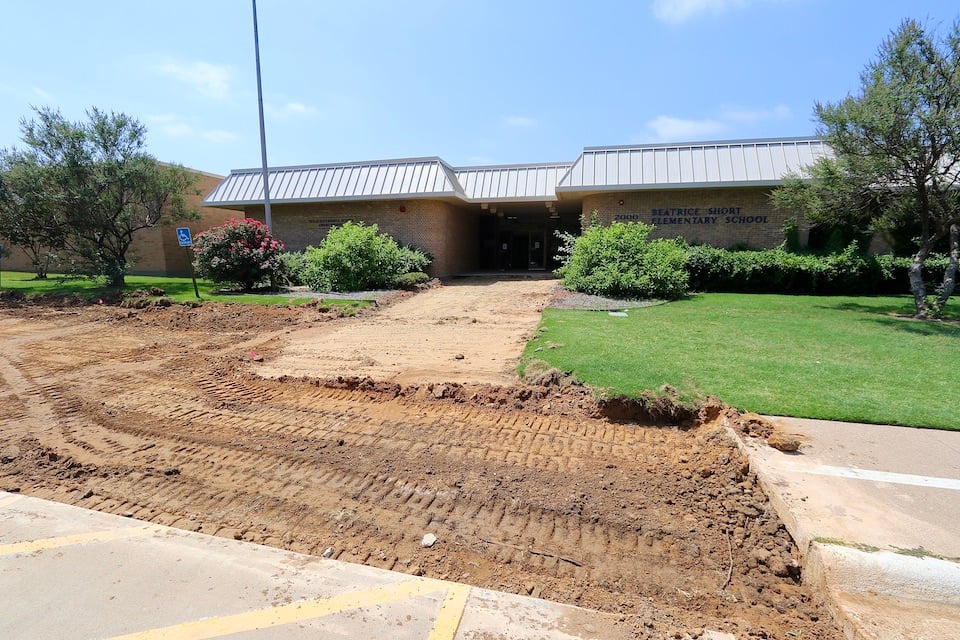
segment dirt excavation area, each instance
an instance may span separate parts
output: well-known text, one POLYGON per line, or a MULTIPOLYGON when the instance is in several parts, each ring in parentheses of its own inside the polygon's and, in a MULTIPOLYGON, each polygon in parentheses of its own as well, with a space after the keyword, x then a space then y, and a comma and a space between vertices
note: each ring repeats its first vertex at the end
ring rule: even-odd
POLYGON ((625 408, 607 406, 576 385, 527 386, 510 377, 524 341, 536 327, 539 309, 550 301, 552 282, 445 285, 348 318, 322 306, 275 308, 217 305, 133 308, 37 304, 0 297, 0 488, 167 525, 302 552, 598 609, 612 614, 610 629, 597 631, 598 638, 703 638, 705 629, 731 633, 737 638, 836 639, 843 637, 802 580, 798 552, 725 428, 760 429, 755 422, 717 405, 681 425, 649 425, 626 419, 625 408), (426 533, 437 537, 432 547, 420 545, 426 533))

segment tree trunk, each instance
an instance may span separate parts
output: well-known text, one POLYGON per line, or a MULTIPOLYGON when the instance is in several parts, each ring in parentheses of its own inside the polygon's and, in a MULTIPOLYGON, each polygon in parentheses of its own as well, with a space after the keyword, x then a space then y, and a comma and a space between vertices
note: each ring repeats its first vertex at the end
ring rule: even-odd
POLYGON ((936 306, 937 316, 941 315, 948 300, 953 293, 956 285, 956 278, 958 267, 958 262, 960 262, 960 225, 954 224, 950 226, 949 236, 950 248, 949 261, 945 271, 942 285, 940 288, 936 301, 936 306))
POLYGON ((916 312, 914 317, 920 319, 928 319, 928 309, 926 299, 926 290, 922 275, 922 268, 930 250, 928 246, 924 243, 915 255, 911 264, 908 270, 908 275, 911 291, 914 297, 916 312))

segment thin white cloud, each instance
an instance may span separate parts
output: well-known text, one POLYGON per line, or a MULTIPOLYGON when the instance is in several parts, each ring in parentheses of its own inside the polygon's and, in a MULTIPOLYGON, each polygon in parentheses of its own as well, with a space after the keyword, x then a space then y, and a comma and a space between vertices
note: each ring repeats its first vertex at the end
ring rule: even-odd
POLYGON ((183 122, 176 116, 172 114, 158 114, 154 115, 146 115, 145 120, 149 128, 170 137, 181 137, 190 135, 193 130, 189 125, 183 122))
POLYGON ((743 109, 728 109, 724 110, 721 116, 723 120, 733 122, 750 124, 768 120, 780 120, 789 118, 792 113, 788 106, 781 104, 768 109, 745 110, 743 109))
POLYGON ((0 84, 0 94, 4 94, 28 101, 33 101, 38 98, 46 102, 54 102, 54 96, 48 92, 36 86, 32 86, 28 89, 4 84, 0 84))
POLYGON ((285 118, 297 116, 303 116, 310 115, 316 112, 315 108, 296 101, 290 101, 278 107, 267 102, 264 106, 265 115, 266 114, 276 118, 285 118))
POLYGON ((50 102, 54 100, 53 96, 48 92, 38 87, 35 86, 30 88, 33 95, 38 97, 45 101, 50 102))
POLYGON ((647 122, 646 127, 655 140, 659 142, 674 142, 694 140, 723 133, 728 129, 728 125, 716 119, 705 119, 697 120, 677 118, 671 116, 661 115, 647 122))
POLYGON ((738 127, 750 126, 764 121, 788 119, 793 113, 787 105, 780 104, 769 108, 750 108, 725 107, 716 115, 699 119, 688 119, 662 114, 645 123, 646 134, 637 137, 637 141, 670 142, 681 142, 707 139, 720 135, 725 135, 731 131, 736 131, 738 127))
POLYGON ((229 94, 234 73, 233 67, 228 65, 220 65, 199 61, 186 63, 169 61, 156 66, 157 71, 174 78, 186 84, 196 90, 202 96, 211 98, 220 99, 226 98, 229 94))
POLYGON ((528 128, 536 126, 537 122, 534 118, 516 115, 511 115, 504 118, 504 122, 511 127, 524 128, 528 128))
POLYGON ((679 24, 704 15, 719 15, 730 10, 743 8, 748 4, 747 0, 653 0, 652 9, 655 16, 660 21, 672 24, 679 24))
POLYGON ((175 114, 157 114, 144 117, 150 131, 156 131, 163 135, 176 138, 197 138, 215 143, 226 143, 237 139, 238 135, 232 132, 221 130, 198 130, 175 114))
POLYGON ((223 130, 209 130, 200 132, 200 137, 208 141, 216 143, 225 143, 234 141, 239 137, 236 133, 223 130))

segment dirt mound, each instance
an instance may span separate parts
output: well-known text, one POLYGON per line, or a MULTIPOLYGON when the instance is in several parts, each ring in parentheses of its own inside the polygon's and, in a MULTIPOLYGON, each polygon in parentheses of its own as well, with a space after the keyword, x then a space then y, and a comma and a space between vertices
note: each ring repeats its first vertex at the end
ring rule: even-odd
POLYGON ((77 307, 97 304, 97 300, 91 300, 77 294, 28 294, 15 290, 1 290, 0 295, 0 306, 12 307, 29 306, 43 306, 51 308, 77 307))

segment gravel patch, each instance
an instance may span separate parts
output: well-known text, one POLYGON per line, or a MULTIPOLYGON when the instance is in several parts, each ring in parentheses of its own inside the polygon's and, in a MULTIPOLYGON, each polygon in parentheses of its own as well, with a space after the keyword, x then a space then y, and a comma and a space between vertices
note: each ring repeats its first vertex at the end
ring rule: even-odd
POLYGON ((631 300, 611 298, 568 291, 558 285, 554 292, 554 296, 549 306, 553 308, 607 311, 620 311, 628 309, 653 306, 664 304, 665 300, 631 300))

